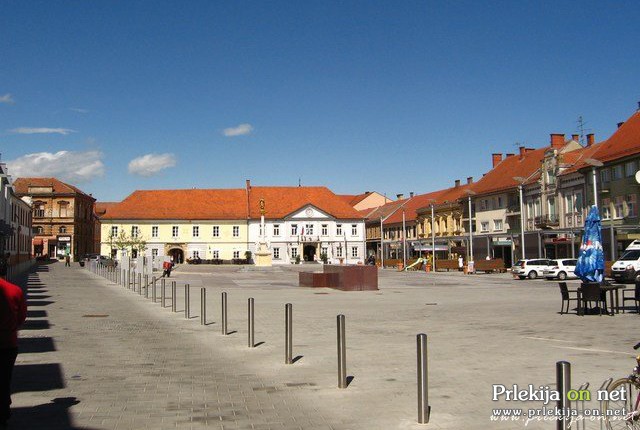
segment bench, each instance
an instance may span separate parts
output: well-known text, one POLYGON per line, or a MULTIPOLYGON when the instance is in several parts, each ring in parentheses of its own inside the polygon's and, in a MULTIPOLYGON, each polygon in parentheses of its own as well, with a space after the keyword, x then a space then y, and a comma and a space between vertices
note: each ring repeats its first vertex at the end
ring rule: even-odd
POLYGON ((475 271, 482 271, 486 273, 489 272, 498 272, 503 273, 507 271, 504 265, 504 261, 500 258, 497 259, 485 260, 479 260, 474 263, 475 267, 474 268, 475 271))
POLYGON ((459 260, 448 259, 446 260, 436 260, 436 270, 444 270, 446 269, 447 271, 452 270, 459 270, 458 261, 459 260))

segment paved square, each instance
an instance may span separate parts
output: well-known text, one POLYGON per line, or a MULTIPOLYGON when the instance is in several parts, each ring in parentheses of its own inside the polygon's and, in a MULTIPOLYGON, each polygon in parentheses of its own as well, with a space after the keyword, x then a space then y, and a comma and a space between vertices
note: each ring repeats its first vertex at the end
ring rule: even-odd
MULTIPOLYGON (((640 341, 640 316, 634 313, 603 316, 558 315, 561 300, 557 282, 512 280, 509 274, 403 273, 387 270, 379 272, 380 291, 352 292, 297 287, 298 270, 319 270, 319 266, 293 266, 271 271, 244 271, 235 266, 180 266, 167 281, 177 281, 176 313, 172 313, 170 299, 166 307, 76 266, 69 268, 57 263, 41 266, 29 277, 29 320, 20 334, 22 352, 18 358, 14 384, 12 429, 77 429, 403 429, 432 428, 442 429, 525 428, 525 422, 491 422, 492 408, 541 408, 543 403, 492 402, 492 384, 555 387, 555 363, 561 359, 571 362, 573 387, 589 381, 593 394, 605 378, 626 376, 634 365, 632 345, 640 341), (430 424, 417 425, 416 364, 416 337, 418 333, 428 333, 430 424), (339 313, 346 316, 347 374, 354 377, 347 389, 337 389, 336 317, 339 313), (284 364, 284 303, 293 303, 294 356, 302 356, 292 365, 284 364), (247 298, 255 298, 255 348, 247 347, 247 298), (228 292, 230 335, 221 335, 221 292, 228 292), (203 286, 207 292, 207 325, 200 326, 200 290, 203 286), (184 284, 190 284, 191 319, 184 319, 184 284)), ((526 429, 555 428, 555 423, 530 421, 526 429)), ((596 421, 586 428, 600 428, 596 421)), ((597 408, 595 400, 586 405, 597 408)))

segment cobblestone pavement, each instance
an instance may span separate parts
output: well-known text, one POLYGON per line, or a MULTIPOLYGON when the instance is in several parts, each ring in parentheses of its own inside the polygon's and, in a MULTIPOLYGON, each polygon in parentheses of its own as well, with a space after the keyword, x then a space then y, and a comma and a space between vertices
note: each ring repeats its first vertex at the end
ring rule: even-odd
MULTIPOLYGON (((525 422, 491 422, 492 408, 542 408, 542 402, 492 402, 492 384, 555 387, 555 363, 561 359, 571 362, 573 387, 589 381, 593 394, 605 378, 626 376, 633 366, 631 345, 639 341, 640 316, 634 313, 605 316, 559 315, 560 299, 557 282, 512 280, 508 274, 466 276, 458 273, 416 273, 380 272, 380 292, 351 292, 297 287, 298 271, 318 269, 312 266, 290 267, 268 271, 240 271, 238 267, 180 266, 169 280, 177 282, 176 313, 171 312, 171 299, 164 308, 141 295, 78 267, 66 268, 60 262, 41 266, 28 278, 29 318, 20 335, 20 350, 14 380, 12 429, 414 429, 525 428, 525 422), (417 333, 429 334, 429 402, 433 411, 428 426, 417 425, 416 370, 416 338, 417 333), (347 374, 353 377, 348 389, 337 389, 336 317, 340 313, 347 317, 347 374), (293 303, 294 325, 294 356, 299 356, 294 365, 284 365, 284 303, 293 303), (255 348, 247 346, 247 298, 255 298, 255 348), (221 335, 220 294, 228 292, 230 335, 221 335), (207 290, 207 324, 200 325, 200 288, 207 290), (191 318, 185 319, 184 284, 190 284, 191 318)), ((547 421, 529 421, 526 428, 547 429, 556 425, 547 421)), ((586 428, 600 428, 597 421, 586 428)), ((585 406, 598 407, 594 400, 585 406)))

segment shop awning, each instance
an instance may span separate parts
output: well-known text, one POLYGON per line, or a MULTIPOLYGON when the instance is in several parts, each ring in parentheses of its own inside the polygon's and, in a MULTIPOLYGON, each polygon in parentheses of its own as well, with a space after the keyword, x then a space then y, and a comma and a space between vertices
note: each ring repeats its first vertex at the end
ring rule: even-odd
MULTIPOLYGON (((414 244, 412 248, 416 251, 432 251, 434 247, 430 244, 414 244)), ((446 245, 436 244, 435 246, 435 250, 438 251, 448 251, 448 246, 446 245)))

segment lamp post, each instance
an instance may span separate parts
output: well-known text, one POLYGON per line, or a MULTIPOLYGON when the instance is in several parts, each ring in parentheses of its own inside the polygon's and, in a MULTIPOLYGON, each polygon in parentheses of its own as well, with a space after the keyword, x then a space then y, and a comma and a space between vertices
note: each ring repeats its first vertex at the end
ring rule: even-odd
POLYGON ((406 225, 405 214, 405 210, 403 207, 402 212, 402 228, 403 234, 402 232, 403 238, 403 268, 405 268, 407 263, 406 258, 406 225))
POLYGON ((381 254, 381 268, 384 268, 384 241, 383 226, 383 222, 387 220, 390 217, 397 211, 405 206, 411 199, 411 197, 405 201, 400 205, 397 207, 386 216, 381 216, 380 219, 380 232, 381 254))
POLYGON ((593 188, 594 206, 598 207, 597 198, 597 182, 596 167, 602 167, 603 163, 599 160, 591 158, 588 158, 583 161, 588 165, 592 166, 593 188))
POLYGON ((524 206, 523 203, 523 186, 524 182, 526 182, 524 178, 520 177, 513 177, 513 179, 519 182, 518 188, 519 194, 520 216, 521 230, 520 234, 521 238, 520 237, 521 243, 521 259, 524 260, 525 258, 525 249, 524 226, 524 214, 523 210, 524 206))
POLYGON ((435 227, 434 220, 435 222, 434 211, 434 204, 432 201, 431 206, 431 225, 432 247, 432 269, 435 273, 436 269, 435 240, 435 227))
POLYGON ((473 236, 472 229, 473 231, 472 222, 472 211, 471 196, 477 194, 471 190, 466 190, 468 197, 469 220, 469 249, 470 251, 469 256, 469 260, 468 265, 471 266, 470 269, 473 268, 473 236))

